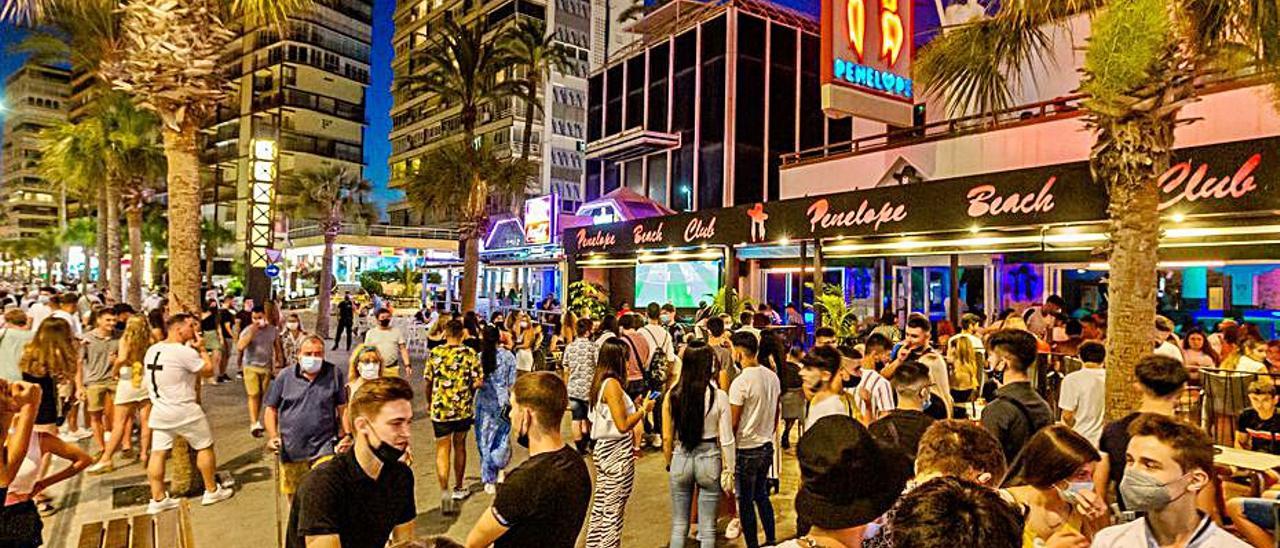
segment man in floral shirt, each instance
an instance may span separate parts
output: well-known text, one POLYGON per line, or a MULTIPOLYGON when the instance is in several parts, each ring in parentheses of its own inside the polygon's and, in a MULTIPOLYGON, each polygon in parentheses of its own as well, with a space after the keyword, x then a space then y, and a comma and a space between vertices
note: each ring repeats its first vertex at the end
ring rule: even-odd
POLYGON ((588 418, 590 388, 594 377, 598 348, 591 338, 593 322, 590 318, 582 318, 577 321, 577 337, 565 348, 563 358, 565 381, 568 389, 569 405, 574 425, 573 430, 574 443, 579 453, 586 454, 590 425, 588 418))
POLYGON ((425 364, 426 398, 436 440, 436 473, 442 494, 441 510, 446 514, 456 514, 455 502, 466 497, 467 491, 462 487, 466 466, 466 436, 473 423, 476 390, 483 384, 483 373, 478 353, 461 343, 466 334, 463 322, 451 319, 445 327, 446 345, 433 349, 425 364), (451 492, 447 487, 452 453, 455 488, 451 492))

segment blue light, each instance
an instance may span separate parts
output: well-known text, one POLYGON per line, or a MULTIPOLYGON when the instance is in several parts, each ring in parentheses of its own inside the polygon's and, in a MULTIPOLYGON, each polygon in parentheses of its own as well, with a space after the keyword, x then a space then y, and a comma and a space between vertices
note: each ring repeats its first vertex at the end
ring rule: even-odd
POLYGON ((913 81, 909 78, 867 66, 836 58, 834 62, 834 78, 854 85, 871 89, 909 99, 913 99, 913 81))

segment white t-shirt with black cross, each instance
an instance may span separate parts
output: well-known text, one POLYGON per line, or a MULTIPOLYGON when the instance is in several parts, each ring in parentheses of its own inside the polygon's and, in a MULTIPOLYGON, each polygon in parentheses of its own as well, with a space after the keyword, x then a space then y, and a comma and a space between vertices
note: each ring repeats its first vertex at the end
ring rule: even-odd
POLYGON ((169 342, 160 342, 151 346, 144 355, 144 380, 152 405, 149 422, 150 428, 173 429, 203 418, 204 414, 196 399, 196 384, 204 364, 200 354, 188 345, 169 342))

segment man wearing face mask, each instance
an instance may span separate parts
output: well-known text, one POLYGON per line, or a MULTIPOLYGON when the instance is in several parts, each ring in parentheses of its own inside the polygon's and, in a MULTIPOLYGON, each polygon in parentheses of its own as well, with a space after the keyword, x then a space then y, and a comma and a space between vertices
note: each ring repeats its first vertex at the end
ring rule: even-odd
POLYGON ((376 311, 377 326, 366 331, 364 343, 377 347, 382 358, 384 369, 383 376, 400 376, 399 366, 404 366, 406 378, 412 374, 406 340, 402 332, 397 328, 391 327, 392 314, 390 310, 383 308, 376 311))
POLYGON ((237 348, 242 354, 241 361, 244 385, 246 389, 250 423, 250 432, 253 437, 262 437, 265 430, 260 418, 262 397, 267 391, 274 371, 279 367, 275 364, 282 362, 283 351, 277 326, 267 320, 264 307, 260 305, 253 308, 251 322, 241 333, 237 343, 237 348))
POLYGON ((1212 440, 1201 430, 1171 417, 1150 414, 1141 416, 1131 427, 1132 438, 1127 448, 1125 472, 1119 488, 1129 509, 1146 514, 1131 522, 1102 529, 1093 539, 1094 548, 1145 548, 1149 546, 1166 546, 1218 548, 1244 548, 1250 546, 1219 527, 1207 516, 1197 511, 1196 494, 1210 487, 1214 469, 1214 450, 1212 440))
POLYGON ((807 430, 821 418, 832 415, 854 416, 852 401, 848 400, 836 382, 841 363, 841 355, 835 349, 828 347, 815 347, 805 359, 800 370, 804 390, 809 397, 808 409, 803 428, 807 430))
POLYGON ((313 466, 332 457, 336 450, 347 448, 351 442, 341 421, 347 401, 347 395, 343 380, 336 367, 324 359, 324 341, 318 337, 309 336, 299 344, 295 365, 283 371, 272 383, 266 397, 265 425, 268 435, 268 448, 281 454, 281 492, 291 501, 302 479, 313 466))
POLYGON ((560 426, 568 401, 565 385, 553 372, 534 372, 519 378, 511 389, 509 417, 517 434, 517 442, 529 449, 530 458, 510 472, 498 490, 492 506, 482 514, 466 539, 466 546, 477 548, 493 546, 498 548, 533 546, 548 548, 572 548, 582 527, 591 495, 591 479, 584 461, 573 448, 563 441, 560 426))
POLYGON ((28 324, 31 326, 31 330, 35 332, 43 320, 51 316, 56 305, 52 302, 52 298, 56 291, 54 288, 45 286, 39 289, 36 300, 27 307, 28 324))
POLYGON ((393 544, 414 539, 414 520, 417 514, 414 498, 414 479, 411 469, 399 460, 410 446, 413 390, 406 380, 396 378, 379 378, 365 382, 350 401, 350 414, 354 440, 353 450, 341 453, 313 469, 303 480, 293 500, 286 533, 286 548, 383 548, 390 538, 393 544))

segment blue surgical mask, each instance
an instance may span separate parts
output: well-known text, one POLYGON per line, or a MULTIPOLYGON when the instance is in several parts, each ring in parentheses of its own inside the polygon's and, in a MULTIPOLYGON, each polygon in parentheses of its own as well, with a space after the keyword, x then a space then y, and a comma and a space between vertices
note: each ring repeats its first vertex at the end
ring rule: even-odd
POLYGON ((299 365, 303 372, 310 374, 314 374, 320 370, 323 364, 323 358, 316 356, 303 356, 299 358, 299 365))

